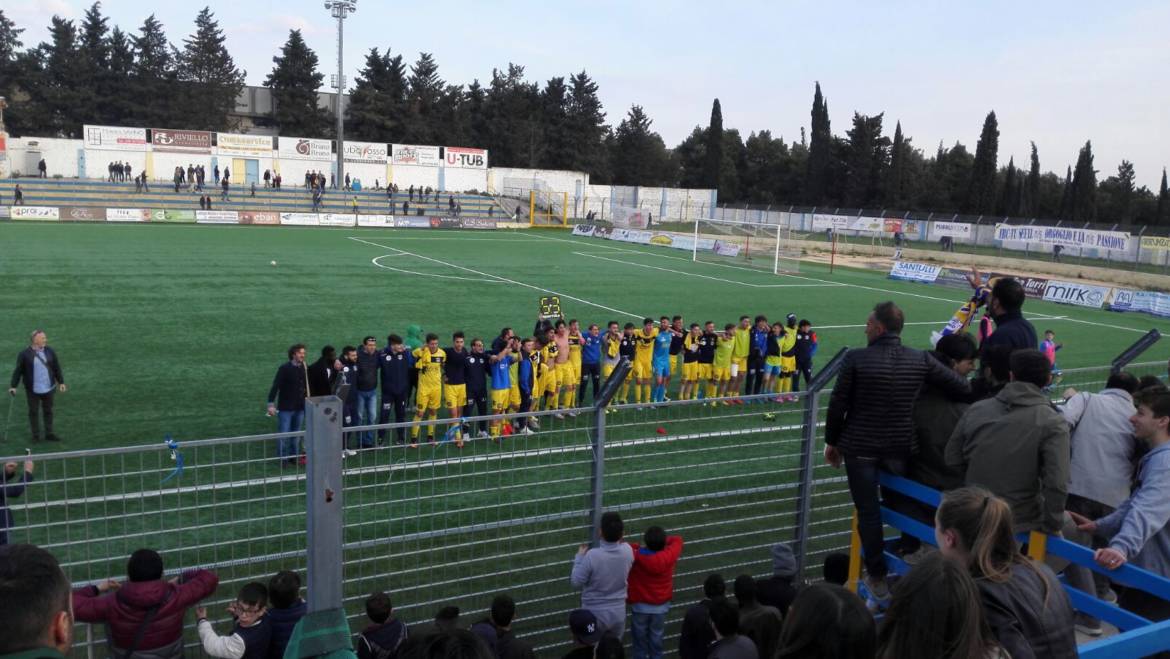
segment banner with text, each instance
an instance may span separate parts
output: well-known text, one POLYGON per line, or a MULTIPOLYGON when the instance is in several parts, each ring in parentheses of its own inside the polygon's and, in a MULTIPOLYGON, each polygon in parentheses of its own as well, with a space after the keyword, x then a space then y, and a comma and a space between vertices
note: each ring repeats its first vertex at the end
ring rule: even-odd
POLYGON ((850 222, 853 218, 849 216, 839 215, 813 214, 812 230, 819 232, 829 229, 836 231, 842 231, 848 229, 850 222))
POLYGON ((249 156, 256 157, 272 157, 272 136, 223 133, 216 133, 216 140, 219 155, 249 156))
POLYGON ((201 224, 239 224, 239 215, 237 211, 198 210, 200 211, 195 211, 196 221, 201 224))
POLYGON ((183 209, 155 209, 151 211, 151 222, 168 223, 194 223, 196 220, 195 211, 183 209))
POLYGON ((273 212, 240 211, 240 224, 261 225, 280 225, 280 214, 273 212))
POLYGON ((1144 250, 1163 251, 1170 250, 1170 237, 1156 236, 1142 236, 1140 239, 1140 248, 1144 250))
POLYGON ((590 237, 594 235, 595 225, 588 225, 576 224, 570 234, 577 236, 590 237))
POLYGON ((1113 250, 1128 250, 1130 236, 1128 232, 1103 231, 1067 228, 1035 226, 1024 226, 997 224, 995 231, 995 240, 1010 242, 1023 242, 1079 248, 1086 247, 1113 250))
POLYGON ((461 147, 444 147, 445 162, 447 167, 456 168, 486 169, 488 161, 488 152, 484 149, 480 149, 461 147))
POLYGON ((211 133, 204 131, 176 130, 151 128, 151 141, 154 152, 171 152, 201 154, 210 154, 212 143, 211 133))
POLYGON ((280 213, 280 225, 305 226, 318 226, 319 222, 319 216, 315 213, 280 213))
POLYGON ((380 164, 384 165, 387 161, 388 153, 388 149, 386 143, 375 143, 346 141, 344 147, 344 162, 353 163, 380 164))
POLYGON ((1043 299, 1047 301, 1093 308, 1101 308, 1110 295, 1111 287, 1106 287, 1073 282, 1049 280, 1045 289, 1043 299))
POLYGON ((889 278, 907 281, 913 281, 927 283, 933 283, 937 278, 941 270, 940 266, 910 262, 902 261, 895 261, 889 274, 889 278))
POLYGON ((322 213, 319 216, 319 226, 338 226, 351 227, 356 225, 356 215, 352 214, 322 213))
POLYGON ((944 222, 932 222, 930 232, 932 237, 949 237, 961 239, 971 239, 973 226, 974 225, 966 223, 944 222))
POLYGON ((60 219, 67 221, 80 222, 103 221, 106 219, 106 209, 103 207, 68 207, 60 209, 60 219))
POLYGON ((329 161, 333 159, 332 145, 329 140, 307 138, 285 137, 277 137, 278 146, 277 155, 282 159, 303 159, 329 161))
POLYGON ((1108 309, 1112 311, 1129 312, 1142 312, 1161 317, 1170 317, 1170 295, 1161 292, 1143 291, 1124 289, 1114 289, 1108 303, 1108 309))
POLYGON ((10 210, 10 218, 16 220, 58 220, 60 216, 58 207, 20 206, 13 206, 10 210))
POLYGON ((151 218, 151 211, 147 209, 131 208, 107 208, 107 221, 112 222, 149 222, 151 218))
POLYGON ((142 152, 146 150, 147 139, 145 128, 118 127, 86 125, 83 127, 84 145, 86 149, 142 152))
POLYGON ((387 228, 392 228, 396 225, 394 216, 388 215, 382 215, 357 215, 357 226, 362 227, 387 228))
POLYGON ((440 147, 431 146, 393 144, 391 152, 391 164, 396 165, 403 165, 437 167, 441 164, 440 147))

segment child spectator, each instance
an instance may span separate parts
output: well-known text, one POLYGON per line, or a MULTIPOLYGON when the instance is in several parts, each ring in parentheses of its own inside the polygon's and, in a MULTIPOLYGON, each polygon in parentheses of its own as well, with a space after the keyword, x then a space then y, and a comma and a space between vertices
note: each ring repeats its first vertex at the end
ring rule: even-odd
POLYGON ((836 584, 818 583, 803 589, 792 603, 789 617, 785 620, 776 659, 803 659, 811 656, 820 659, 849 659, 875 656, 876 634, 874 619, 859 596, 836 584))
POLYGON ((0 482, 0 546, 8 544, 8 530, 14 527, 14 520, 11 512, 8 508, 8 503, 10 499, 16 498, 22 495, 27 484, 33 480, 34 463, 30 460, 25 460, 19 478, 19 482, 9 485, 8 483, 17 477, 18 466, 16 462, 9 462, 5 464, 2 476, 3 482, 0 482))
POLYGON ((372 624, 360 633, 355 644, 358 659, 389 659, 396 656, 401 645, 408 635, 406 624, 394 617, 390 597, 385 593, 376 593, 367 598, 365 604, 367 616, 372 624))
POLYGON ((1066 592, 1049 568, 1022 555, 1013 534, 1012 511, 1007 502, 981 487, 965 487, 945 493, 937 511, 935 534, 939 551, 968 569, 978 585, 988 623, 999 643, 1014 659, 1040 657, 1057 659, 1077 657, 1073 610, 1066 592))
POLYGON ((271 626, 271 639, 268 656, 271 659, 281 659, 297 622, 306 614, 307 603, 300 597, 301 579, 296 572, 285 570, 279 572, 270 579, 268 586, 269 607, 267 617, 271 626))
POLYGON ((710 647, 707 655, 709 659, 757 659, 770 655, 762 655, 751 639, 739 633, 740 617, 735 608, 726 599, 712 604, 710 611, 711 625, 716 640, 710 647))
POLYGON ((564 655, 564 659, 594 659, 594 649, 602 635, 596 616, 590 611, 586 609, 577 609, 570 612, 569 619, 569 626, 574 642, 574 648, 564 655))
POLYGON ((774 607, 780 612, 782 616, 786 616, 790 605, 795 596, 796 592, 794 581, 796 574, 796 559, 791 549, 786 543, 778 543, 771 548, 773 563, 773 576, 756 582, 756 593, 757 601, 763 605, 774 607))
POLYGON ((131 554, 127 566, 128 583, 123 584, 111 579, 73 591, 74 620, 89 623, 106 623, 109 627, 110 656, 131 657, 137 653, 154 657, 181 657, 183 653, 182 630, 186 609, 214 592, 218 584, 218 577, 208 570, 192 570, 168 581, 163 581, 164 569, 162 557, 154 550, 140 549, 131 554), (103 595, 110 591, 117 591, 116 595, 103 595))
POLYGON ((828 554, 823 562, 822 573, 823 579, 829 583, 844 586, 848 580, 849 567, 850 557, 846 554, 838 552, 828 554))
POLYGON ((621 638, 625 624, 625 605, 627 597, 627 577, 634 561, 633 552, 628 544, 622 542, 625 525, 617 512, 607 512, 602 515, 600 532, 602 538, 599 547, 591 549, 586 545, 581 545, 575 558, 570 580, 573 587, 582 591, 581 606, 593 613, 602 632, 621 638))
POLYGON ((705 659, 710 645, 715 641, 715 634, 710 622, 710 610, 714 603, 725 600, 726 585, 721 575, 712 573, 705 580, 703 586, 705 599, 690 607, 686 612, 682 621, 679 645, 679 654, 682 659, 705 659))
POLYGON ((968 572, 960 565, 936 552, 924 557, 909 573, 894 585, 891 604, 878 631, 878 657, 882 659, 1006 659, 1006 655, 996 642, 984 616, 978 588, 968 572))
POLYGON ((235 620, 235 624, 230 634, 225 636, 216 635, 214 628, 207 618, 207 609, 201 606, 196 609, 197 627, 203 650, 209 656, 230 659, 264 659, 268 657, 272 628, 266 614, 267 598, 267 588, 259 582, 248 582, 240 589, 236 601, 229 605, 228 612, 232 614, 235 620))
POLYGON ((1062 372, 1057 364, 1056 357, 1056 352, 1063 348, 1063 344, 1056 342, 1054 331, 1050 329, 1044 331, 1044 339, 1040 344, 1039 349, 1046 357, 1051 367, 1052 379, 1053 384, 1059 383, 1062 377, 1062 372))
POLYGON ((739 631, 753 641, 761 657, 774 657, 783 623, 783 617, 777 608, 760 604, 756 598, 756 583, 753 577, 747 574, 738 576, 733 584, 739 611, 739 631))
POLYGON ((634 562, 629 573, 628 586, 628 601, 631 605, 631 628, 634 659, 660 659, 663 655, 663 637, 666 617, 673 595, 673 585, 674 571, 683 547, 683 539, 677 535, 667 536, 660 526, 651 526, 644 533, 644 547, 634 543, 630 543, 634 556, 634 562))
POLYGON ((536 659, 532 646, 528 643, 518 638, 512 633, 511 626, 515 616, 516 609, 514 600, 510 596, 503 594, 495 597, 491 603, 490 617, 479 622, 472 626, 471 630, 482 638, 493 648, 498 659, 536 659))

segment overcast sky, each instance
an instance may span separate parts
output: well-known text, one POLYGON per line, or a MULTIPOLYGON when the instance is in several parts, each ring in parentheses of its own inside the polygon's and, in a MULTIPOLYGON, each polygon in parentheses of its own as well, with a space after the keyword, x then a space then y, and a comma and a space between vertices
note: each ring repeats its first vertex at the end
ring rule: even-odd
MULTIPOLYGON (((883 2, 657 2, 436 1, 423 3, 359 0, 357 13, 346 21, 345 65, 351 81, 370 47, 390 48, 412 62, 420 51, 432 52, 447 82, 485 81, 511 61, 523 65, 529 78, 541 81, 585 69, 598 82, 608 121, 616 125, 632 104, 643 105, 669 147, 678 144, 694 126, 707 123, 713 97, 721 98, 725 126, 748 134, 765 128, 792 141, 808 123, 814 82, 819 80, 828 100, 834 133, 845 134, 853 112, 885 114, 888 135, 898 119, 916 146, 932 154, 938 143, 961 141, 973 151, 985 113, 995 109, 1000 124, 1000 166, 1013 156, 1026 167, 1030 139, 1037 143, 1043 169, 1063 172, 1086 140, 1091 138, 1100 180, 1114 173, 1123 157, 1135 163, 1138 183, 1156 190, 1163 167, 1170 163, 1170 50, 1166 35, 1170 20, 1170 1, 1148 0, 1108 3, 1079 1, 883 2)), ((250 84, 261 84, 290 28, 301 28, 326 73, 336 70, 336 24, 320 1, 252 2, 212 2, 211 7, 227 34, 228 46, 250 84)), ((102 11, 126 31, 135 31, 153 10, 176 45, 190 33, 201 3, 149 3, 107 0, 102 11)), ((51 15, 79 19, 89 4, 72 0, 0 0, 0 8, 25 31, 25 46, 45 40, 51 15)))

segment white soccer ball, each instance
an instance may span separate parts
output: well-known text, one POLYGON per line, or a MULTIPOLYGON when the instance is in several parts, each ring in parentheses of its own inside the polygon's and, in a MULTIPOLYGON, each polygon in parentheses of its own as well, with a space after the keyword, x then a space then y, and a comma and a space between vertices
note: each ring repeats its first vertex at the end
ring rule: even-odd
POLYGON ((277 266, 277 261, 274 260, 270 262, 272 266, 277 266))

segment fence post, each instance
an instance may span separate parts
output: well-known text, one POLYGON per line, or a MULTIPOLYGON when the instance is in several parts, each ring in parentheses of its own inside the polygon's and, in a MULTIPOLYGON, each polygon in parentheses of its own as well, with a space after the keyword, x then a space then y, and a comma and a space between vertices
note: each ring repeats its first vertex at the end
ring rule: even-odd
POLYGON ((840 370, 847 348, 842 348, 816 375, 810 383, 805 397, 802 424, 803 430, 798 477, 797 507, 793 548, 797 566, 797 575, 801 574, 805 568, 808 549, 807 541, 811 519, 814 461, 818 433, 817 426, 819 419, 819 404, 821 392, 840 370))
POLYGON ((312 613, 342 608, 343 602, 342 546, 343 542, 343 500, 341 399, 335 396, 323 396, 306 399, 306 430, 304 440, 306 455, 307 576, 308 610, 312 613))
POLYGON ((599 546, 601 518, 604 512, 604 455, 606 428, 606 408, 633 368, 628 359, 622 358, 604 383, 594 402, 594 419, 595 427, 592 437, 592 454, 590 512, 591 527, 590 532, 590 544, 594 547, 599 546))

